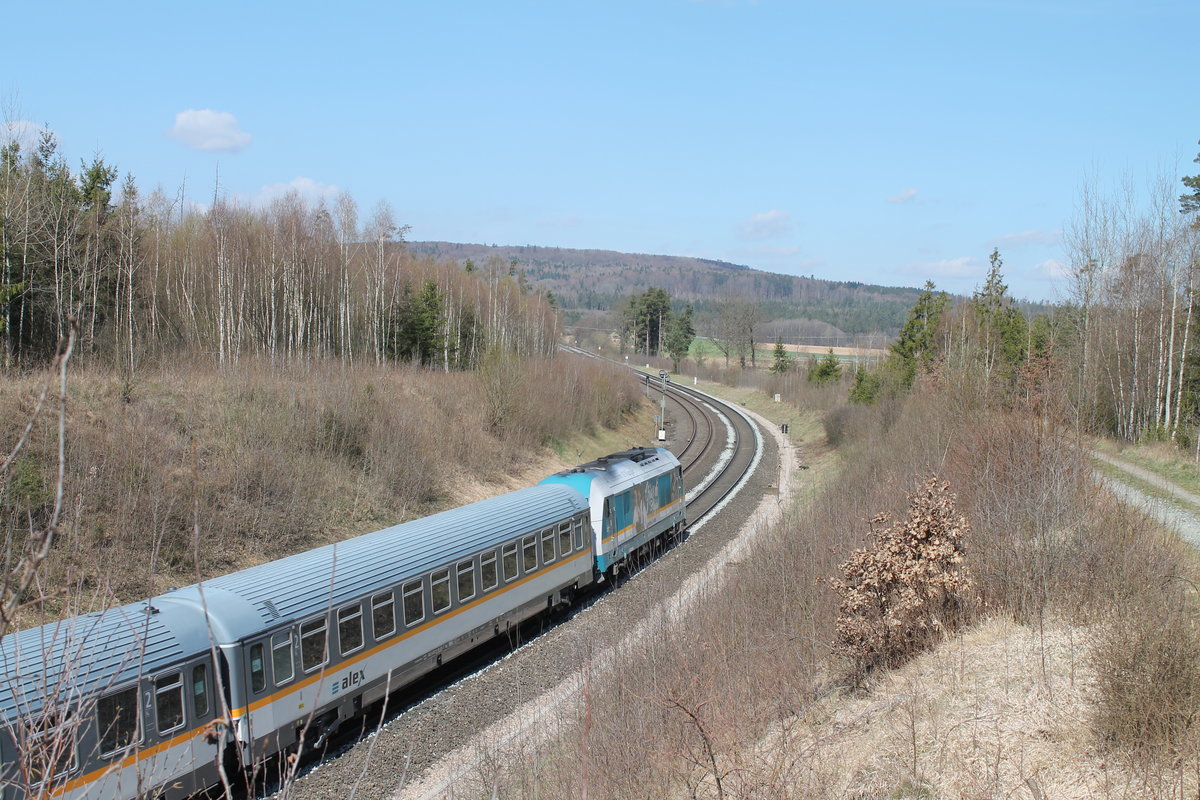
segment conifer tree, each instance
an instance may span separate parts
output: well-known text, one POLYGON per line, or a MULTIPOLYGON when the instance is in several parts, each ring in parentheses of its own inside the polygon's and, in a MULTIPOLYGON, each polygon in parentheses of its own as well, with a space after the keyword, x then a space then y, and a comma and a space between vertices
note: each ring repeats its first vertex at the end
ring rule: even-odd
POLYGON ((985 376, 989 377, 997 371, 1005 377, 1013 377, 1017 368, 1025 360, 1028 327, 1023 315, 1008 295, 1001 271, 1003 263, 998 250, 994 249, 990 257, 990 268, 984 287, 973 295, 971 303, 977 322, 985 376))
POLYGON ((664 289, 652 287, 644 293, 632 296, 625 307, 622 324, 625 338, 632 343, 635 351, 657 356, 664 343, 664 338, 671 319, 670 297, 664 289))
POLYGON ((691 304, 687 304, 683 313, 673 317, 667 325, 665 347, 673 362, 673 371, 678 372, 680 362, 688 353, 695 336, 695 332, 692 319, 693 311, 691 304))
POLYGON ((405 358, 424 366, 434 363, 443 350, 444 331, 443 298, 435 282, 428 279, 417 293, 413 293, 410 286, 405 286, 401 300, 394 314, 391 357, 405 358))
POLYGON ((855 380, 849 394, 850 402, 861 405, 870 405, 877 399, 882 392, 883 386, 882 380, 878 373, 861 367, 855 374, 855 380))
POLYGON ((773 352, 773 361, 769 371, 774 375, 781 375, 791 371, 795 365, 794 357, 786 350, 782 341, 782 337, 777 337, 773 352))
POLYGON ((831 347, 826 356, 822 357, 809 371, 808 380, 820 386, 835 382, 839 379, 841 372, 841 362, 834 354, 831 347))
MULTIPOLYGON (((1192 191, 1179 197, 1181 214, 1198 214, 1195 225, 1200 226, 1200 174, 1192 176, 1188 176, 1181 179, 1183 184, 1192 191)), ((1200 153, 1193 162, 1200 164, 1200 153)))
POLYGON ((909 313, 897 339, 891 346, 887 365, 897 371, 901 386, 911 388, 919 367, 927 369, 933 364, 936 331, 949 301, 949 296, 944 292, 935 292, 935 286, 932 281, 926 281, 921 294, 909 313))

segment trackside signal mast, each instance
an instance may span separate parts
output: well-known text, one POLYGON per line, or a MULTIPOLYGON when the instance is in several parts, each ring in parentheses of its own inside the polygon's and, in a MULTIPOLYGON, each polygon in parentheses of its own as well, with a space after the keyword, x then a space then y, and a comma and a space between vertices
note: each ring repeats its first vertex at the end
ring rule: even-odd
POLYGON ((661 393, 659 424, 657 432, 657 440, 660 442, 666 442, 665 417, 665 411, 666 389, 668 378, 668 373, 664 370, 659 370, 661 393))

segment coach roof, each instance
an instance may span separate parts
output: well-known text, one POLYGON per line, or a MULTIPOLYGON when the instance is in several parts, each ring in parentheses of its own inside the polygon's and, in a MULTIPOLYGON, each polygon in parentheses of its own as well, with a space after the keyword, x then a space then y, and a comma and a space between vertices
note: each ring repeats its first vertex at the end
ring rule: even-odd
POLYGON ((122 688, 139 675, 154 674, 208 649, 209 636, 202 616, 188 609, 172 608, 151 600, 66 619, 7 635, 0 642, 0 716, 29 715, 46 705, 62 709, 84 694, 122 688))
POLYGON ((587 502, 579 492, 562 485, 538 485, 436 514, 203 582, 203 598, 197 585, 166 594, 163 600, 204 607, 224 624, 217 638, 233 642, 289 622, 314 616, 340 605, 391 586, 530 531, 550 525, 587 510, 587 502))

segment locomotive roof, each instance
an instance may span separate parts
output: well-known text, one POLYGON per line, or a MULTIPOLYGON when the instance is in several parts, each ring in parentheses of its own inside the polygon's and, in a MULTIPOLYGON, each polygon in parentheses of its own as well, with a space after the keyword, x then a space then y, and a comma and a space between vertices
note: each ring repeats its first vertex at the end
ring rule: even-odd
POLYGON ((677 459, 669 450, 661 448, 634 448, 597 459, 580 466, 561 471, 543 480, 542 485, 551 484, 568 485, 589 496, 594 482, 603 495, 623 490, 629 486, 648 477, 667 472, 680 465, 677 459))
POLYGON ((568 487, 539 485, 463 506, 203 582, 203 599, 194 585, 163 597, 182 604, 203 605, 222 623, 222 640, 236 641, 294 620, 321 614, 333 607, 430 571, 438 566, 587 510, 588 504, 580 493, 568 487))

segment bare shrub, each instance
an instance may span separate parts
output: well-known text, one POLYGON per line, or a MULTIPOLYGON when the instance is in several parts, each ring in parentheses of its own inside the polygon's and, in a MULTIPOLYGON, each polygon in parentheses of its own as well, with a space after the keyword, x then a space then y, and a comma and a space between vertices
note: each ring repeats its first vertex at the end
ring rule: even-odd
POLYGON ((930 646, 964 622, 974 605, 974 587, 970 570, 964 562, 964 545, 971 528, 965 517, 958 514, 948 485, 931 475, 909 499, 908 519, 895 522, 886 512, 872 519, 872 544, 856 550, 841 566, 842 578, 833 582, 841 602, 834 649, 850 661, 858 678, 877 668, 897 665, 930 646))
POLYGON ((1120 609, 1103 629, 1091 659, 1097 677, 1093 724, 1100 739, 1111 747, 1133 756, 1175 758, 1196 752, 1195 724, 1200 708, 1200 629, 1195 601, 1178 590, 1179 584, 1173 581, 1157 592, 1148 592, 1140 603, 1120 609))
POLYGON ((842 445, 858 431, 865 422, 866 410, 859 407, 843 404, 835 407, 822 417, 822 424, 829 444, 836 447, 842 445))

